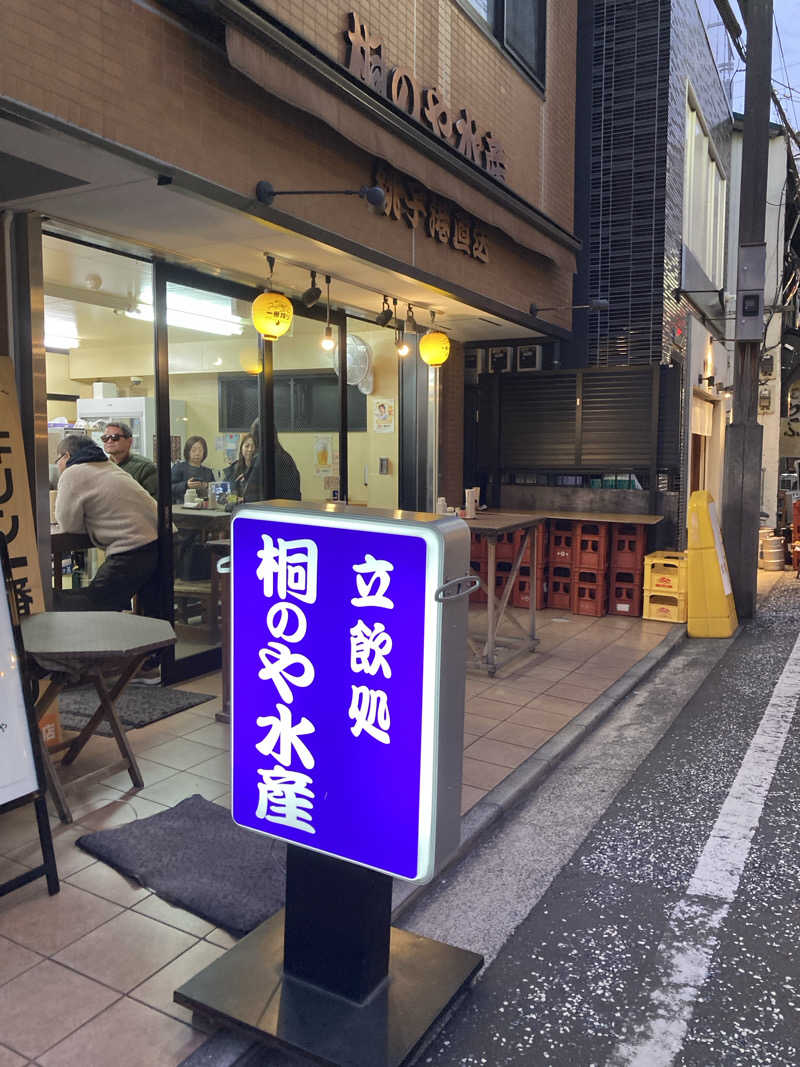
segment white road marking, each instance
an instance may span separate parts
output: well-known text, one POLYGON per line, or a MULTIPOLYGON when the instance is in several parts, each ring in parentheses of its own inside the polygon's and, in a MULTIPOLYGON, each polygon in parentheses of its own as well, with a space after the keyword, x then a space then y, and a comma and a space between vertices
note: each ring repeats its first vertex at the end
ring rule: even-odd
POLYGON ((668 930, 657 949, 661 980, 650 996, 650 1014, 631 1037, 618 1044, 608 1061, 608 1067, 669 1067, 683 1046, 697 998, 705 982, 718 940, 718 932, 735 898, 751 845, 800 696, 800 640, 798 636, 696 867, 684 897, 672 910, 668 930))

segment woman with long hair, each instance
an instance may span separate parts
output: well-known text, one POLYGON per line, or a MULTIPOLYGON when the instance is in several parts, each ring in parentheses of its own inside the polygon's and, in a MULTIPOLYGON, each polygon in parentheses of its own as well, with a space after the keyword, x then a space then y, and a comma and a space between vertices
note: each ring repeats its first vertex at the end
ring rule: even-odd
POLYGON ((242 498, 252 472, 256 451, 256 442, 254 436, 250 433, 246 433, 241 436, 238 458, 225 469, 224 480, 230 482, 232 491, 242 498))

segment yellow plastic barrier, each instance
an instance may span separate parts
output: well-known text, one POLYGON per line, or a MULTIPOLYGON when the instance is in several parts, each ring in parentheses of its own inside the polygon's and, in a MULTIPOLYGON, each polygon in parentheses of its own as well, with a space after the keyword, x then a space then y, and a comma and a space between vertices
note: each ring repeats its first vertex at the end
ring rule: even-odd
POLYGON ((729 637, 739 627, 727 563, 714 499, 709 492, 702 490, 693 492, 689 502, 688 525, 688 633, 690 637, 729 637))
POLYGON ((685 596, 688 588, 687 567, 686 553, 672 550, 663 550, 646 555, 644 561, 644 589, 653 592, 663 592, 685 596))

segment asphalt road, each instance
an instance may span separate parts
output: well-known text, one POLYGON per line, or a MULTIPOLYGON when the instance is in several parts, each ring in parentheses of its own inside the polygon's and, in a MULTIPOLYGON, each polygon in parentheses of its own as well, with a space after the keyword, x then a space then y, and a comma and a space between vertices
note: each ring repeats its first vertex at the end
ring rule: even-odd
POLYGON ((800 1063, 800 725, 794 713, 800 691, 800 584, 786 574, 733 642, 688 641, 514 814, 409 914, 401 925, 485 954, 488 966, 417 1062, 438 1067, 560 1064, 653 1067, 661 1065, 763 1067, 800 1063))

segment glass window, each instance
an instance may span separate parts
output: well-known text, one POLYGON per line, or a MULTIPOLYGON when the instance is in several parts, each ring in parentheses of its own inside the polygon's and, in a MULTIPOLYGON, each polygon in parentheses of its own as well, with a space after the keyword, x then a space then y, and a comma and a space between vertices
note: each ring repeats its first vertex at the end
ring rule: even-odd
POLYGON ((398 508, 399 494, 398 462, 400 428, 399 419, 399 357, 396 350, 394 329, 350 318, 347 322, 348 352, 348 463, 349 502, 373 507, 398 508), (359 420, 353 418, 352 403, 358 404, 359 420))
POLYGON ((465 3, 471 8, 487 22, 493 25, 495 13, 495 4, 494 0, 465 0, 465 3))
POLYGON ((532 72, 541 78, 543 74, 544 42, 542 37, 544 4, 541 0, 505 0, 505 44, 532 72))

